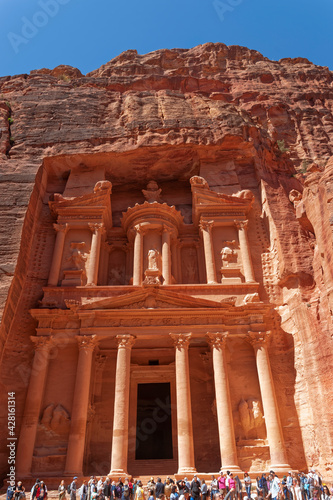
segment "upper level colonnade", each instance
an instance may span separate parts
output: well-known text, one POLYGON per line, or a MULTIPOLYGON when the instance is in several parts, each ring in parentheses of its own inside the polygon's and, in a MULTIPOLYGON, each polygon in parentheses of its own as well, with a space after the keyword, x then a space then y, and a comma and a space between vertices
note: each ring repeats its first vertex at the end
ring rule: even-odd
POLYGON ((208 183, 201 177, 195 176, 190 179, 192 199, 192 222, 186 224, 181 210, 162 201, 161 190, 155 181, 150 181, 142 193, 145 200, 128 207, 121 217, 121 226, 113 227, 112 200, 112 185, 110 181, 104 180, 97 182, 92 192, 76 197, 54 194, 48 205, 56 219, 53 225, 56 234, 47 287, 108 286, 172 285, 177 284, 235 285, 256 283, 248 237, 248 215, 252 207, 254 197, 251 191, 245 190, 233 195, 217 193, 209 188, 208 183))

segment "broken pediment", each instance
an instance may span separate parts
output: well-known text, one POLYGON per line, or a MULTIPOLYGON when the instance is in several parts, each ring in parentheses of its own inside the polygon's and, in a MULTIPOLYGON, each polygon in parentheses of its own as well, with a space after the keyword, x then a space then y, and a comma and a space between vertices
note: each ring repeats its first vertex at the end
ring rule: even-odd
POLYGON ((192 212, 193 222, 197 224, 199 221, 201 216, 215 217, 220 215, 235 216, 241 215, 245 216, 251 208, 253 203, 254 197, 253 193, 249 190, 244 190, 234 195, 229 195, 212 191, 209 187, 208 183, 201 177, 195 176, 190 179, 192 194, 192 212))
POLYGON ((218 308, 229 307, 225 304, 222 304, 214 301, 203 299, 194 298, 188 295, 172 292, 168 292, 158 288, 146 289, 144 288, 141 290, 115 297, 109 298, 90 300, 85 303, 81 306, 80 310, 122 309, 165 309, 204 308, 218 308))

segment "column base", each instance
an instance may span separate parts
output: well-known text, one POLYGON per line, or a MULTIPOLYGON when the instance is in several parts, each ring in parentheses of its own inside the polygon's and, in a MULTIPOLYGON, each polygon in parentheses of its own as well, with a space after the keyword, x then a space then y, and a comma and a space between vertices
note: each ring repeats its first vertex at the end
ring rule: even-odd
POLYGON ((288 464, 272 464, 269 466, 269 470, 273 470, 276 473, 287 473, 292 470, 291 466, 288 464))
POLYGON ((113 479, 118 479, 120 477, 125 476, 125 477, 129 475, 128 472, 122 469, 114 469, 109 472, 108 477, 112 478, 113 479))
POLYGON ((196 475, 197 472, 196 468, 188 467, 183 467, 185 468, 180 468, 177 473, 177 475, 196 475))
POLYGON ((226 466, 221 466, 220 472, 225 472, 229 471, 234 474, 235 473, 243 473, 242 469, 239 466, 235 465, 228 465, 226 466))

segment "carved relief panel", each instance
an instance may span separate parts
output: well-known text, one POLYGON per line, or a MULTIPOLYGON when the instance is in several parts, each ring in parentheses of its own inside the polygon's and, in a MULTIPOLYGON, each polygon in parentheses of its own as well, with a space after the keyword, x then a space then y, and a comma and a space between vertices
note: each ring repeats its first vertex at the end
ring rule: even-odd
POLYGON ((126 253, 124 249, 115 247, 110 250, 108 270, 108 274, 107 285, 123 285, 127 284, 126 281, 126 253))
POLYGON ((181 249, 181 271, 182 283, 187 284, 195 284, 200 283, 199 276, 199 270, 198 265, 199 267, 198 259, 197 250, 195 246, 183 246, 181 249))

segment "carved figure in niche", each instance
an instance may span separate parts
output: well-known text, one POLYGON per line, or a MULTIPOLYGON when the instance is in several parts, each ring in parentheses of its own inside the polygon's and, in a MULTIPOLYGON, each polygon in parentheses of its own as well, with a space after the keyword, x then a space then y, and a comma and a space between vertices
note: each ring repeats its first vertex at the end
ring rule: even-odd
POLYGON ((265 433, 264 418, 259 400, 255 399, 250 399, 246 401, 242 399, 239 404, 238 409, 239 416, 243 432, 245 439, 261 439, 265 437, 265 433))
POLYGON ((227 245, 222 248, 221 253, 222 267, 229 267, 229 264, 237 262, 237 254, 234 249, 233 247, 237 244, 235 240, 231 241, 225 241, 224 244, 227 245))
POLYGON ((208 182, 202 177, 198 176, 194 176, 190 178, 190 183, 192 186, 201 187, 206 189, 210 189, 209 188, 208 182))
POLYGON ((87 258, 82 250, 86 247, 84 242, 71 242, 70 246, 71 254, 71 255, 66 261, 71 263, 72 265, 71 269, 79 270, 83 270, 85 267, 85 263, 87 259, 87 258))
POLYGON ((44 410, 40 423, 45 429, 53 432, 56 434, 60 435, 68 433, 70 426, 70 416, 66 409, 61 405, 49 404, 44 410))
POLYGON ((157 186, 159 185, 154 181, 150 181, 147 185, 147 189, 146 190, 142 190, 142 192, 144 196, 149 203, 153 203, 155 202, 162 203, 162 198, 161 200, 160 194, 163 190, 157 186))
POLYGON ((145 272, 145 278, 143 282, 144 285, 160 285, 163 279, 161 273, 159 269, 159 254, 158 250, 154 249, 150 249, 148 252, 148 267, 145 272))
POLYGON ((151 270, 158 270, 159 268, 158 264, 159 256, 159 252, 155 249, 150 249, 148 252, 148 269, 151 270))
POLYGON ((112 285, 123 285, 124 281, 124 272, 120 265, 116 265, 110 270, 109 275, 109 284, 112 285))

